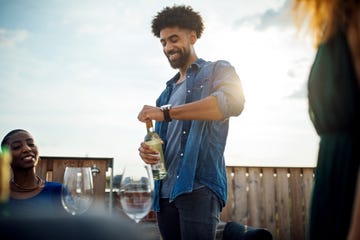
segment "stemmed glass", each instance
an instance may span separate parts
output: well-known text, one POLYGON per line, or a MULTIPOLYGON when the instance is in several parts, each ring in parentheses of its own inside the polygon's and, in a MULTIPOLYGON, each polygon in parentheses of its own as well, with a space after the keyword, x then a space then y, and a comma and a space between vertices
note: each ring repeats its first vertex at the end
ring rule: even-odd
POLYGON ((88 210, 91 205, 93 201, 93 180, 90 167, 66 167, 64 174, 64 180, 62 188, 62 194, 61 199, 64 209, 72 215, 78 215, 82 214, 88 210))
POLYGON ((119 193, 121 205, 124 212, 128 216, 132 219, 137 223, 144 217, 149 213, 152 206, 153 200, 153 192, 154 186, 152 172, 150 166, 142 163, 134 163, 126 165, 124 169, 122 176, 119 193))

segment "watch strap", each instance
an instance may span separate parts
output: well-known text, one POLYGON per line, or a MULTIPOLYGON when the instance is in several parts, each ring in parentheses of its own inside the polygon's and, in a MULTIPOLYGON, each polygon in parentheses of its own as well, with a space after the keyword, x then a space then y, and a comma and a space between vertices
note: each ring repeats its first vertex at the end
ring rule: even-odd
POLYGON ((168 122, 172 121, 171 116, 170 118, 170 114, 169 112, 171 108, 171 105, 163 105, 165 106, 161 106, 160 108, 163 113, 164 117, 164 121, 168 122))

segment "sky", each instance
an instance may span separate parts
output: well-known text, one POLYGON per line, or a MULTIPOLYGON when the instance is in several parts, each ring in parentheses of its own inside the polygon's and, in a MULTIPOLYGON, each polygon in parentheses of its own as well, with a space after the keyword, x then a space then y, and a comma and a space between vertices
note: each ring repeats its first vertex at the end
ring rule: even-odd
POLYGON ((143 105, 154 105, 156 99, 165 86, 165 82, 178 71, 171 68, 163 53, 159 40, 152 35, 150 26, 152 18, 165 7, 182 4, 189 5, 203 16, 205 27, 204 35, 194 44, 198 57, 211 61, 222 59, 229 61, 235 68, 242 82, 246 101, 244 110, 241 115, 230 119, 230 128, 225 153, 226 164, 246 166, 281 166, 314 167, 316 163, 319 139, 308 116, 307 88, 307 78, 316 52, 310 40, 304 35, 299 34, 292 21, 290 0, 227 0, 223 1, 211 0, 176 1, 124 0, 84 1, 78 0, 0 0, 0 138, 13 129, 22 128, 31 132, 37 142, 41 155, 51 156, 98 157, 114 157, 115 174, 126 162, 141 161, 137 150, 146 132, 145 125, 137 120, 137 115, 143 105))

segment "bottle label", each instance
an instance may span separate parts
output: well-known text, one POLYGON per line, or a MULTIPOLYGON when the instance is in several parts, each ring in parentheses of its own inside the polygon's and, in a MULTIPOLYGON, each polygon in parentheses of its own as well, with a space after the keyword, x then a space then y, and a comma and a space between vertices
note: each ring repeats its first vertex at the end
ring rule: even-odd
POLYGON ((159 162, 155 164, 154 164, 151 166, 153 170, 161 170, 162 169, 162 165, 160 159, 159 162))
POLYGON ((163 156, 161 140, 157 139, 152 139, 154 140, 146 141, 145 143, 150 146, 156 151, 157 151, 157 154, 156 154, 159 160, 156 164, 151 165, 152 170, 154 179, 157 180, 162 179, 166 176, 166 172, 164 160, 163 156))

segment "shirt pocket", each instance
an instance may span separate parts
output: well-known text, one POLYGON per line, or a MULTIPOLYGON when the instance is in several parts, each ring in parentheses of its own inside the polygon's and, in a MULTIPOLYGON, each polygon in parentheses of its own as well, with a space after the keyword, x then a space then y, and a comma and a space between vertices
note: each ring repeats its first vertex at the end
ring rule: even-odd
POLYGON ((188 93, 191 93, 193 97, 194 100, 197 100, 205 97, 209 95, 210 93, 210 87, 211 89, 210 83, 210 79, 208 78, 204 78, 200 80, 202 81, 197 81, 194 85, 192 89, 188 90, 188 93))

